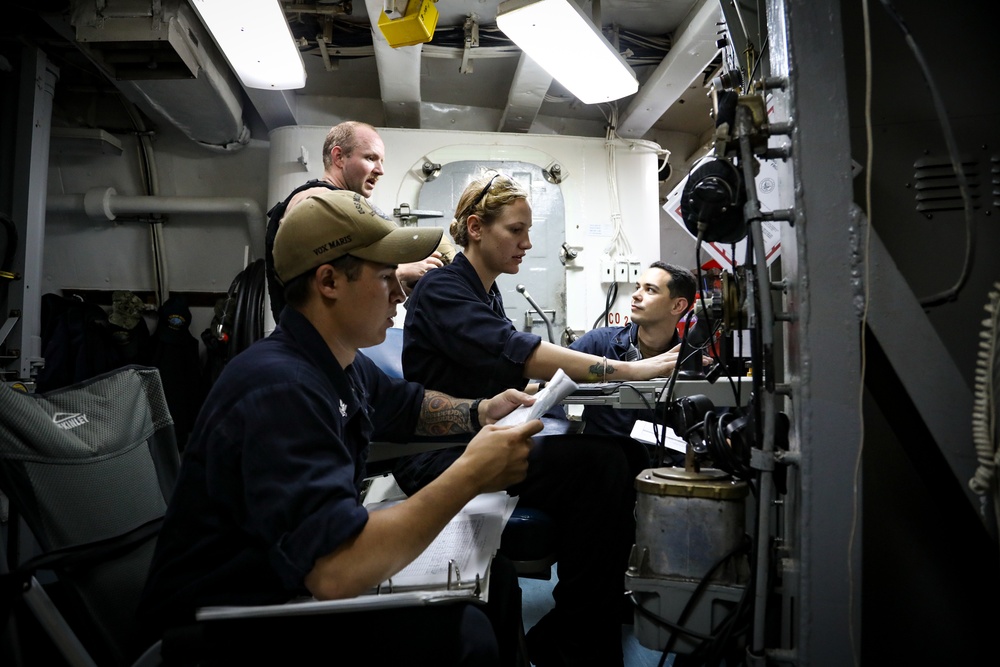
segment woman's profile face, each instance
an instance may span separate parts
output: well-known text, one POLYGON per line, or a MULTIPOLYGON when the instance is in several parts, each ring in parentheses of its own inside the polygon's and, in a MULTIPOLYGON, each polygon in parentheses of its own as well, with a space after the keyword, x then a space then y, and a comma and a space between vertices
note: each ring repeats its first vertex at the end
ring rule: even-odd
POLYGON ((504 206, 490 224, 482 224, 479 247, 480 254, 488 269, 497 274, 518 274, 526 252, 532 247, 529 236, 532 219, 531 207, 525 199, 517 199, 504 206))

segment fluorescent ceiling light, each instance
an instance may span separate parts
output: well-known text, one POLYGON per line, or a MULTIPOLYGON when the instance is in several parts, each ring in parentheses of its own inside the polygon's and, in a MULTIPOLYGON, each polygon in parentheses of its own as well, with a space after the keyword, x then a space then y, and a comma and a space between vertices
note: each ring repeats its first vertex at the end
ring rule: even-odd
POLYGON ((583 12, 570 0, 506 0, 498 6, 497 25, 526 54, 584 103, 591 104, 612 101, 638 92, 638 83, 633 72, 624 59, 583 12))
POLYGON ((236 2, 225 0, 190 0, 194 7, 243 85, 248 88, 284 90, 304 88, 306 77, 301 55, 292 38, 288 24, 278 0, 243 0, 236 2))

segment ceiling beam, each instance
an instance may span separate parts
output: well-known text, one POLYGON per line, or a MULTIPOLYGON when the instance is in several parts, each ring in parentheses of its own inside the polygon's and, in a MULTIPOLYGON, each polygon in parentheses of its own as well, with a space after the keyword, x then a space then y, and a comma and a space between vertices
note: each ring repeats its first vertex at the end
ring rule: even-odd
POLYGON ((505 132, 528 133, 538 113, 553 79, 546 71, 527 55, 522 53, 515 71, 506 106, 497 131, 505 132))
POLYGON ((268 131, 280 127, 298 124, 296 103, 293 91, 287 90, 269 90, 248 88, 244 87, 243 89, 251 103, 254 107, 268 131))
POLYGON ((389 45, 378 26, 378 19, 383 10, 383 0, 364 0, 372 28, 372 35, 386 127, 419 128, 421 99, 420 86, 420 68, 422 45, 406 46, 394 48, 389 45))
POLYGON ((700 0, 674 33, 671 49, 633 98, 620 118, 617 133, 623 137, 642 138, 656 122, 685 92, 715 58, 719 50, 716 44, 722 16, 719 0, 700 0))

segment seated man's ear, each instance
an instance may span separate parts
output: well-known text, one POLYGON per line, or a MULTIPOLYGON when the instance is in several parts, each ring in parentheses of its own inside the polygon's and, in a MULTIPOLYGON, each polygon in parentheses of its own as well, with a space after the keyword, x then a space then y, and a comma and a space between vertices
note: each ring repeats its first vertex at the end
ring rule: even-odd
POLYGON ((324 264, 317 268, 314 273, 312 279, 318 291, 326 297, 334 296, 333 292, 336 290, 338 283, 342 278, 333 267, 328 264, 324 264))

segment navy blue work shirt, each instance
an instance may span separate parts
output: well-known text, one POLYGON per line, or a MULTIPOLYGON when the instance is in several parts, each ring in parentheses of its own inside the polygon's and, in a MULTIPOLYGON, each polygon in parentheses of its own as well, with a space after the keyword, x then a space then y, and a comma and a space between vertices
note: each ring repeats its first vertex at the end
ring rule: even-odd
POLYGON ((454 396, 473 397, 491 397, 509 388, 523 389, 527 384, 524 368, 527 359, 541 342, 541 337, 532 333, 518 331, 506 315, 501 294, 495 283, 486 292, 475 269, 463 253, 458 253, 449 265, 430 271, 421 277, 406 303, 406 315, 404 320, 402 361, 404 376, 429 388, 454 396))
POLYGON ((422 386, 386 376, 360 352, 349 367, 342 369, 316 328, 296 309, 285 308, 274 334, 253 344, 227 364, 206 400, 184 454, 181 471, 162 527, 140 610, 152 629, 193 622, 196 608, 207 605, 274 604, 308 594, 303 581, 316 562, 362 531, 369 515, 359 500, 370 440, 406 441, 417 426, 424 393, 422 386))
MULTIPOLYGON (((633 322, 623 327, 604 327, 590 330, 570 345, 571 349, 615 360, 625 360, 630 345, 638 346, 637 332, 639 326, 633 322)), ((608 406, 586 406, 583 411, 584 429, 585 434, 629 436, 636 421, 640 420, 652 422, 656 421, 653 410, 641 409, 620 409, 608 406)), ((680 342, 676 331, 668 347, 672 348, 680 342)))
MULTIPOLYGON (((417 283, 407 302, 403 333, 402 363, 404 376, 427 387, 450 395, 474 398, 494 396, 509 388, 524 389, 528 382, 525 376, 525 362, 541 342, 541 337, 533 333, 518 331, 506 315, 501 295, 495 283, 486 291, 473 266, 463 253, 458 253, 450 264, 426 273, 417 283)), ((419 454, 401 459, 393 468, 395 479, 406 493, 412 494, 437 477, 460 456, 464 445, 419 454)), ((564 433, 568 425, 563 406, 555 406, 544 417, 545 433, 564 433)), ((468 436, 455 439, 464 443, 468 436)))

